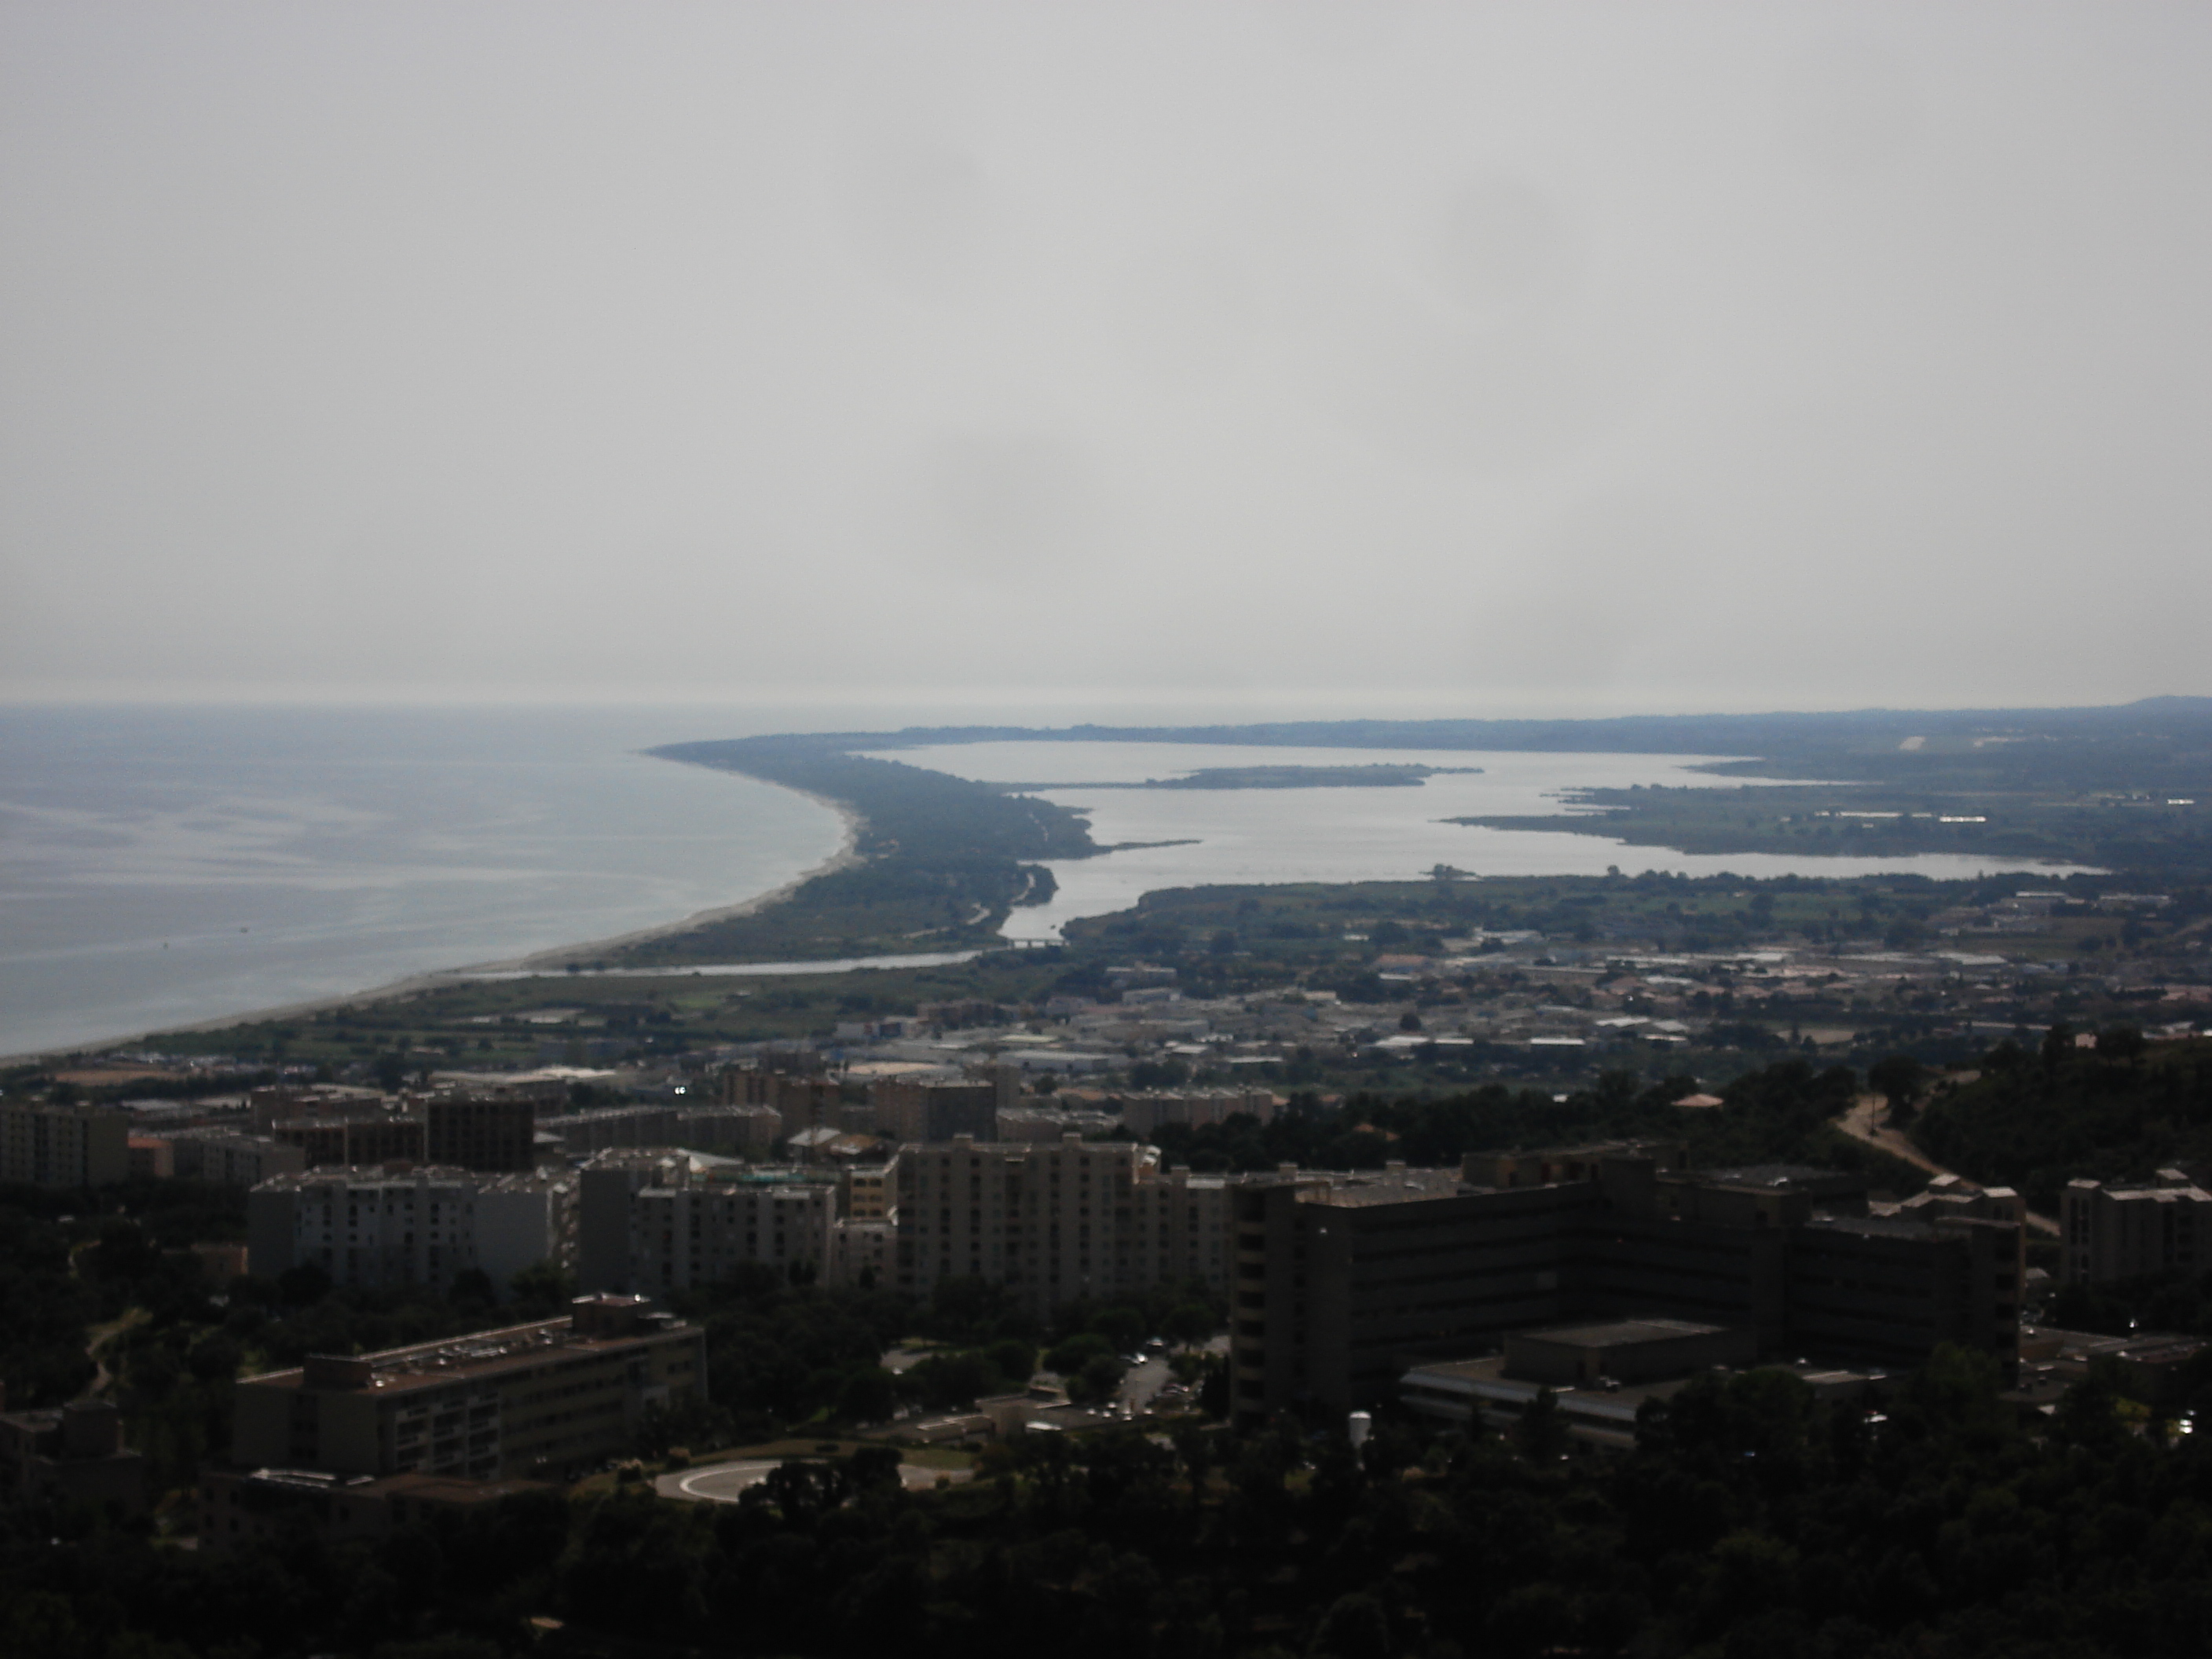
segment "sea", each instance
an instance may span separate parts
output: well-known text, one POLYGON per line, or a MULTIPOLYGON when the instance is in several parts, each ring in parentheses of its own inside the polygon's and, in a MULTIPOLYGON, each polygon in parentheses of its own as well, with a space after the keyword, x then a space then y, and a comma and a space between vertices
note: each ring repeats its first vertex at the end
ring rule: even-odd
POLYGON ((57 1049, 375 988, 415 975, 501 961, 669 923, 777 888, 831 858, 844 842, 836 812, 794 791, 639 752, 658 744, 775 729, 772 718, 694 710, 15 708, 0 710, 0 1056, 57 1049))
MULTIPOLYGON (((884 730, 898 718, 805 720, 775 708, 284 709, 0 708, 0 1057, 65 1049, 375 988, 420 975, 471 969, 673 923, 782 887, 837 853, 845 831, 830 807, 785 787, 643 754, 656 744, 784 730, 884 730)), ((892 750, 890 757, 988 781, 1018 783, 1087 812, 1100 843, 1158 843, 1053 865, 1060 889, 1050 903, 1015 912, 1005 932, 1019 943, 1049 941, 1069 919, 1123 908, 1148 890, 1200 884, 1413 878, 1444 864, 1475 874, 1601 873, 1608 866, 1753 876, 1909 871, 1943 878, 2037 867, 1948 854, 1902 859, 1687 855, 1564 831, 1498 831, 1440 822, 1464 815, 1570 812, 1576 787, 1714 782, 1692 757, 1268 748, 1139 743, 1000 742, 892 750), (1398 762, 1480 769, 1407 787, 1158 791, 1115 787, 1216 766, 1398 762)))

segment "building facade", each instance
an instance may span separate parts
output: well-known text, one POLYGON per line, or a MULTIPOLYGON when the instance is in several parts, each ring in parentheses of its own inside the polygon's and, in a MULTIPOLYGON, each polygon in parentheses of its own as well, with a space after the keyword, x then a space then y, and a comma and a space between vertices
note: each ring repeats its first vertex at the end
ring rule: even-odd
POLYGON ((2062 1280, 2069 1283, 2093 1283, 2172 1272, 2196 1273, 2212 1264, 2212 1196, 2179 1170, 2163 1170, 2151 1182, 2105 1183, 2084 1179, 2070 1182, 2061 1194, 2062 1280))
POLYGON ((503 1096, 432 1096, 422 1103, 427 1162, 479 1171, 526 1172, 534 1167, 535 1108, 530 1098, 503 1096))
POLYGON ((123 1182, 130 1176, 130 1117, 127 1113, 100 1107, 22 1103, 0 1103, 0 1181, 51 1188, 90 1188, 123 1182))
POLYGON ((585 1297, 565 1318, 360 1356, 310 1356, 301 1367, 240 1380, 235 1386, 232 1459, 241 1469, 297 1469, 376 1477, 421 1473, 485 1480, 571 1477, 627 1449, 646 1413, 705 1388, 705 1334, 631 1297, 585 1297))
POLYGON ((751 1167, 678 1149, 604 1152, 579 1171, 578 1281, 584 1289, 658 1296, 673 1289, 714 1283, 743 1264, 763 1265, 791 1277, 838 1283, 848 1262, 856 1273, 873 1258, 839 1246, 836 1235, 849 1224, 841 1214, 842 1175, 830 1170, 751 1167))
POLYGON ((1084 1297, 1119 1295, 1174 1279, 1202 1278, 1225 1292, 1230 1279, 1230 1185, 1226 1178, 1158 1170, 1155 1151, 1126 1141, 1091 1142, 1067 1134, 1058 1143, 985 1144, 959 1136, 950 1145, 903 1146, 897 1164, 897 1286, 925 1298, 941 1278, 978 1277, 1006 1285, 1037 1313, 1084 1297))
POLYGON ((413 1284, 444 1288, 460 1273, 477 1269, 501 1287, 522 1269, 544 1261, 566 1261, 572 1256, 574 1182, 568 1177, 486 1174, 434 1167, 397 1170, 380 1169, 314 1170, 265 1181, 248 1194, 248 1259, 253 1274, 272 1278, 295 1267, 318 1266, 338 1285, 413 1284))
POLYGON ((1784 1166, 1692 1173, 1675 1146, 1626 1145, 1559 1153, 1469 1158, 1463 1172, 1387 1170, 1380 1174, 1328 1177, 1288 1171, 1234 1193, 1236 1282, 1232 1306, 1232 1400, 1243 1418, 1308 1405, 1336 1411, 1383 1398, 1408 1366, 1494 1352, 1509 1334, 1583 1319, 1674 1319, 1749 1334, 1762 1352, 1798 1352, 1889 1364, 1917 1364, 1940 1342, 1964 1343, 2015 1365, 2024 1248, 2018 1222, 1959 1216, 1871 1217, 1858 1178, 1784 1166))

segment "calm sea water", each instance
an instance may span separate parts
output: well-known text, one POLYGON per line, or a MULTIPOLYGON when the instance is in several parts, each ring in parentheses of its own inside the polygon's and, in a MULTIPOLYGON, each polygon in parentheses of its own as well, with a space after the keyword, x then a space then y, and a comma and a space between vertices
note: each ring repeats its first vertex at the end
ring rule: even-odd
POLYGON ((1204 768, 1273 764, 1359 765, 1390 761, 1482 769, 1479 775, 1433 776, 1417 787, 1205 790, 1041 788, 1044 798, 1085 811, 1099 843, 1180 842, 1052 864, 1059 890, 1051 903, 1015 912, 1005 930, 1011 938, 1053 939, 1066 921, 1127 908, 1144 891, 1199 884, 1417 878, 1441 863, 1478 875, 1603 874, 1607 869, 1767 877, 1793 874, 1844 877, 1899 872, 1956 879, 2008 870, 2072 868, 1947 854, 1884 858, 1753 854, 1692 855, 1571 831, 1500 830, 1439 822, 1453 817, 1563 814, 1560 793, 1578 788, 1662 785, 1706 787, 1737 781, 1690 769, 1712 757, 1273 748, 1174 744, 1000 742, 885 751, 887 757, 985 781, 1106 784, 1164 779, 1204 768))
POLYGON ((702 712, 15 709, 0 711, 0 1055, 78 1044, 372 988, 417 973, 493 961, 665 923, 777 887, 834 854, 843 833, 834 812, 785 788, 638 754, 655 744, 775 728, 775 720, 702 712))

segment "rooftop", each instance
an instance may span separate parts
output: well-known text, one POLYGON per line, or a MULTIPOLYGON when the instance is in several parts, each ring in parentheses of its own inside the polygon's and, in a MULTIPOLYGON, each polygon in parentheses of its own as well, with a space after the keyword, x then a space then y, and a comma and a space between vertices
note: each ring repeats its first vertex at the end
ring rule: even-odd
POLYGON ((1527 1339, 1593 1347, 1609 1347, 1722 1334, 1725 1328, 1662 1317, 1650 1317, 1586 1325, 1537 1329, 1517 1334, 1527 1339))
POLYGON ((240 1380, 246 1384, 282 1388, 397 1391, 441 1386, 459 1378, 483 1378, 530 1368, 558 1356, 620 1352, 671 1334, 694 1330, 667 1316, 644 1314, 638 1298, 580 1297, 576 1316, 356 1356, 309 1355, 302 1366, 240 1380), (638 1320, 628 1328, 613 1328, 614 1321, 592 1317, 602 1308, 613 1314, 635 1313, 638 1320), (611 1306, 617 1302, 630 1304, 627 1310, 611 1306))

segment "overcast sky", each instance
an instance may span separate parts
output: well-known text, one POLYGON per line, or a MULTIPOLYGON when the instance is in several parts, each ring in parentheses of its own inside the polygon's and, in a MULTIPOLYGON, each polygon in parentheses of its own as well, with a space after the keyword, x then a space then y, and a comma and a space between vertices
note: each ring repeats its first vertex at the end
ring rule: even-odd
POLYGON ((165 3, 6 3, 0 31, 0 696, 1001 700, 1046 717, 1109 706, 1447 714, 2094 702, 2212 690, 2212 6, 2189 5, 1176 4, 165 3))

